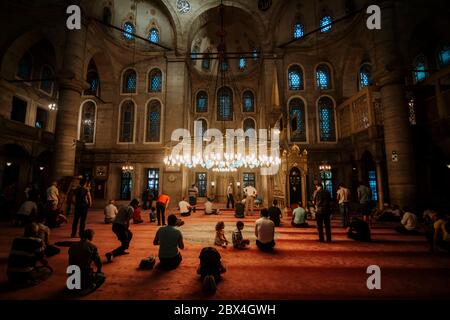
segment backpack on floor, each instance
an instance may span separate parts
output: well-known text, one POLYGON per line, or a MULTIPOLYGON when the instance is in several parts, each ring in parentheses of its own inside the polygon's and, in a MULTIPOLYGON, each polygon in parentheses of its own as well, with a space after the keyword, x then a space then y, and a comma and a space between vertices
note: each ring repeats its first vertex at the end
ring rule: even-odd
POLYGON ((156 262, 156 258, 154 256, 150 256, 152 257, 145 258, 141 260, 139 267, 141 269, 146 269, 148 270, 153 269, 154 266, 156 262))
POLYGON ((215 294, 217 287, 216 289, 216 284, 215 279, 213 275, 208 275, 204 277, 202 289, 205 294, 211 295, 215 294))

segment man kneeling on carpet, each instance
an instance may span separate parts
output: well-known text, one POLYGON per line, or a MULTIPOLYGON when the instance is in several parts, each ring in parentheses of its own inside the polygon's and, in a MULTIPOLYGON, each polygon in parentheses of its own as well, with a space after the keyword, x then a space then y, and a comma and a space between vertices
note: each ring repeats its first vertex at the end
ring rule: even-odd
POLYGON ((274 238, 275 232, 275 227, 274 222, 269 219, 269 211, 265 208, 261 210, 261 219, 256 220, 255 227, 255 235, 257 239, 256 242, 257 246, 260 250, 265 252, 272 251, 275 244, 274 238))
POLYGON ((79 242, 73 243, 70 247, 68 252, 69 258, 69 265, 75 265, 79 267, 81 272, 81 288, 76 292, 91 292, 95 290, 103 284, 106 278, 101 271, 102 267, 102 263, 99 256, 97 247, 92 243, 94 232, 92 229, 86 229, 80 235, 81 239, 79 242), (95 273, 91 264, 95 264, 97 269, 95 273))
POLYGON ((367 222, 355 217, 352 221, 347 229, 347 236, 351 239, 353 239, 357 241, 366 242, 370 242, 371 240, 371 233, 369 225, 367 222))
POLYGON ((192 211, 193 207, 187 202, 185 196, 184 198, 183 196, 182 201, 179 202, 178 206, 180 211, 180 215, 184 217, 185 216, 190 216, 192 211))
POLYGON ((199 257, 200 261, 200 265, 197 271, 201 278, 200 278, 203 283, 203 292, 212 294, 216 292, 216 285, 221 279, 221 274, 227 271, 226 270, 221 261, 221 256, 219 252, 215 248, 211 247, 206 247, 202 249, 199 257))
POLYGON ((178 249, 184 249, 184 245, 183 238, 182 234, 180 230, 176 228, 178 221, 177 217, 172 213, 168 218, 168 225, 159 228, 155 236, 153 243, 155 246, 158 245, 160 246, 158 256, 160 260, 160 268, 167 270, 172 270, 178 267, 182 260, 182 257, 178 249))

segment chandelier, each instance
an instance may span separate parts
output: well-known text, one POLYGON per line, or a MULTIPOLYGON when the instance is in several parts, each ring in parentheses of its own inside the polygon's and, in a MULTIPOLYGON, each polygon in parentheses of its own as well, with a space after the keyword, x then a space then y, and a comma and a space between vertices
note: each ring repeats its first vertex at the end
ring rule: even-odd
POLYGON ((331 171, 332 168, 331 165, 327 164, 323 164, 319 166, 319 170, 322 171, 331 171))
POLYGON ((134 171, 134 167, 128 160, 122 167, 122 172, 127 173, 132 173, 134 171))

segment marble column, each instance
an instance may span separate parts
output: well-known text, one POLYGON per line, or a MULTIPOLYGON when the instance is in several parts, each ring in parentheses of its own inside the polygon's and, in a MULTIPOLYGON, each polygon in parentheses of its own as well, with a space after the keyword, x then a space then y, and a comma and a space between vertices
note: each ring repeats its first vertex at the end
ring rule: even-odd
POLYGON ((391 203, 402 206, 406 205, 410 205, 414 206, 416 193, 416 177, 410 125, 409 125, 407 104, 403 88, 404 78, 402 71, 402 62, 397 47, 396 40, 394 36, 396 32, 396 15, 399 14, 396 10, 392 1, 383 1, 380 5, 382 9, 382 30, 370 31, 375 33, 373 50, 376 70, 374 76, 376 83, 380 88, 381 97, 383 108, 384 137, 387 165, 388 181, 391 203), (395 152, 398 156, 398 160, 393 162, 392 155, 395 152))
POLYGON ((76 147, 79 111, 81 100, 81 93, 87 86, 83 73, 84 52, 86 37, 86 24, 83 24, 81 30, 67 30, 66 39, 66 43, 63 60, 63 65, 61 75, 62 78, 59 83, 59 93, 58 110, 55 133, 54 166, 53 176, 57 179, 67 176, 73 176, 75 173, 75 163, 76 147))

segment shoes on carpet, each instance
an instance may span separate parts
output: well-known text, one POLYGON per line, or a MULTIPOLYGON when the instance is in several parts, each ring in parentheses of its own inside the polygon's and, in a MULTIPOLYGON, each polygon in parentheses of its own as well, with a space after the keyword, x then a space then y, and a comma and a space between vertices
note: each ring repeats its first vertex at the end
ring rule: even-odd
POLYGON ((111 263, 113 260, 113 256, 111 252, 109 252, 105 254, 106 258, 108 263, 111 263))

